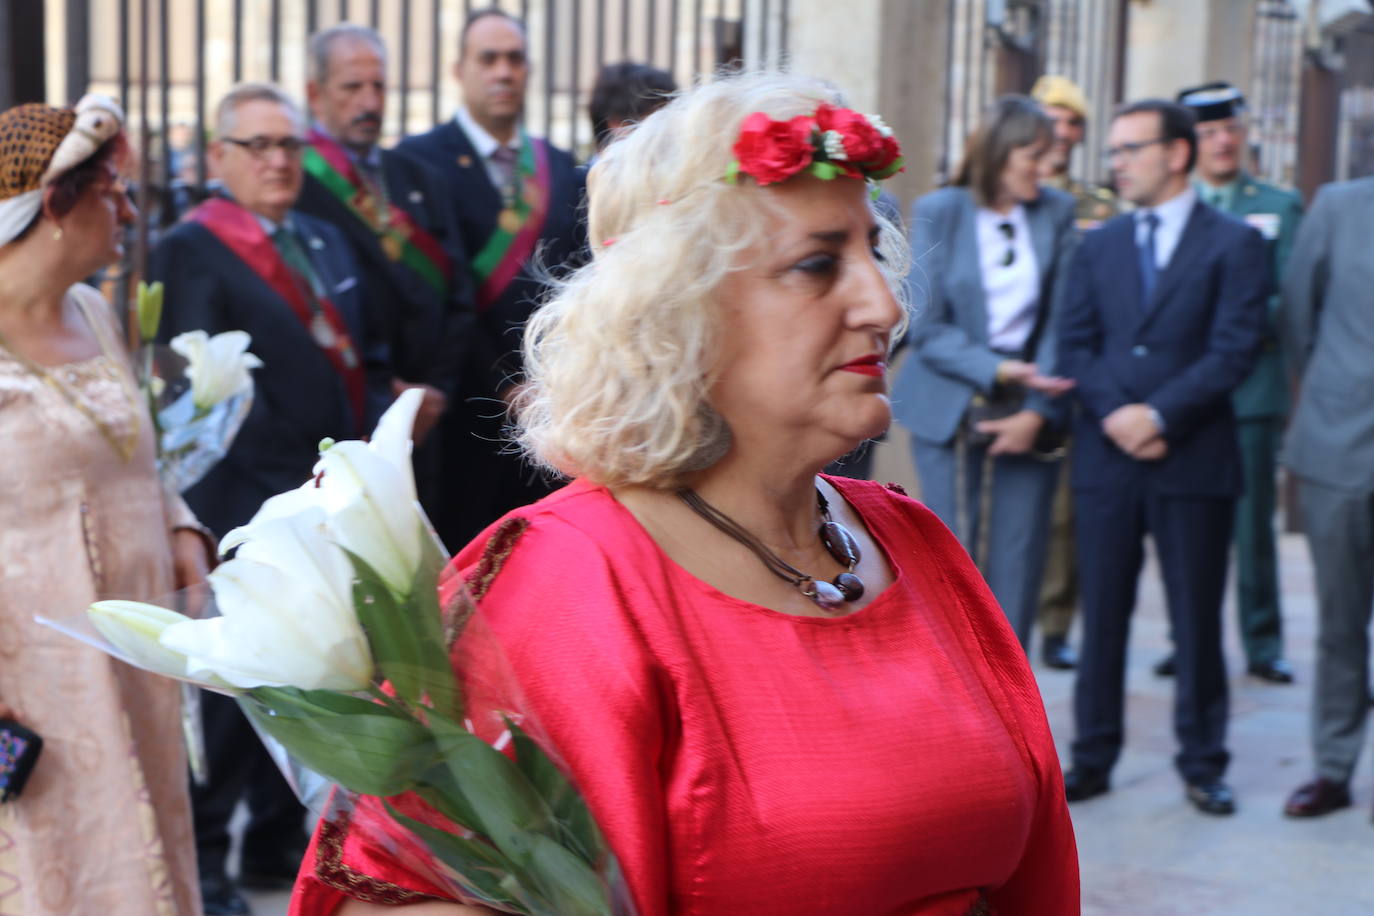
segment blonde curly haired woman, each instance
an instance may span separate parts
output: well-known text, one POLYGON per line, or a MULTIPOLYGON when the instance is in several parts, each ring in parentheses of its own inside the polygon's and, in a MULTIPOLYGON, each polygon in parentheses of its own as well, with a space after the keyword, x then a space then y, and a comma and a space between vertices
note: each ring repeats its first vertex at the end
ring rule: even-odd
MULTIPOLYGON (((519 402, 520 442, 533 460, 574 480, 564 489, 497 522, 454 561, 461 570, 484 569, 477 606, 514 666, 530 709, 569 768, 614 849, 639 916, 671 914, 849 914, 1078 913, 1077 863, 1057 760, 1034 681, 1006 620, 952 535, 921 505, 877 484, 822 476, 820 469, 890 423, 885 359, 903 319, 904 240, 872 210, 868 183, 900 168, 896 143, 880 121, 842 108, 833 90, 793 76, 758 74, 722 79, 685 93, 607 149, 588 179, 594 258, 536 313, 525 338, 529 382, 519 402)), ((359 914, 408 903, 416 914, 472 911, 424 898, 443 894, 369 842, 336 833, 307 854, 294 912, 359 914)))

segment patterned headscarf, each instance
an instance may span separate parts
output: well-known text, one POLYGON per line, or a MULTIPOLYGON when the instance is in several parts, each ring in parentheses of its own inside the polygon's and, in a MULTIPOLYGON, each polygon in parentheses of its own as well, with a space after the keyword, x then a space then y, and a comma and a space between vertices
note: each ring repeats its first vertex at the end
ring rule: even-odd
POLYGON ((0 113, 0 245, 9 243, 28 225, 41 208, 43 191, 52 181, 91 156, 104 143, 118 134, 122 127, 123 113, 117 103, 103 96, 87 95, 72 109, 56 108, 39 103, 26 103, 0 113))

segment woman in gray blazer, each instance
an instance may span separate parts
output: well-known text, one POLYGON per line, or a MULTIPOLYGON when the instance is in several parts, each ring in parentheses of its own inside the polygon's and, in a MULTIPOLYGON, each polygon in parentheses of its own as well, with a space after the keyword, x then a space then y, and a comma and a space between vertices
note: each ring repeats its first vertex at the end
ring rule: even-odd
POLYGON ((912 280, 918 312, 907 341, 913 351, 894 386, 894 414, 911 433, 923 500, 956 533, 977 562, 1023 645, 1028 645, 1043 567, 1051 500, 1058 470, 1053 433, 1064 425, 1054 399, 1073 384, 1054 376, 1054 303, 1076 241, 1073 197, 1039 185, 1037 164, 1051 143, 1052 124, 1030 97, 1004 95, 969 140, 964 159, 952 184, 916 200, 911 218, 912 280))

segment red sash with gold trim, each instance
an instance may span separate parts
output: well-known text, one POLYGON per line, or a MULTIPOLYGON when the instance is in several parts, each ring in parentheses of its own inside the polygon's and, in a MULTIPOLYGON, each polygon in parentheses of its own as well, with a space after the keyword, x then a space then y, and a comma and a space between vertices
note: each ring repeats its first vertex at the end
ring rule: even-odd
POLYGON ((548 212, 552 187, 547 144, 543 140, 530 137, 522 133, 522 148, 518 167, 521 175, 521 191, 512 210, 504 210, 494 231, 472 263, 480 283, 477 295, 478 310, 486 310, 500 297, 532 255, 542 234, 548 212), (518 223, 518 227, 504 225, 508 219, 518 223))
POLYGON ((255 216, 238 204, 223 198, 210 198, 186 215, 186 219, 200 223, 241 260, 287 303, 292 313, 319 347, 344 383, 358 432, 364 430, 366 378, 359 354, 337 307, 326 297, 316 295, 297 278, 255 216))

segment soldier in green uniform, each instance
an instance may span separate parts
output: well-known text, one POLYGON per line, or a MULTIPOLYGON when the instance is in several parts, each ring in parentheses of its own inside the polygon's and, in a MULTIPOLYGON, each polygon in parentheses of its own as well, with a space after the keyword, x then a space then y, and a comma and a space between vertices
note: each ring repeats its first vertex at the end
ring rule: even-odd
MULTIPOLYGON (((1120 212, 1115 195, 1108 189, 1072 178, 1069 171, 1073 149, 1083 140, 1088 109, 1084 94, 1075 83, 1063 76, 1043 75, 1035 84, 1031 93, 1054 123, 1053 143, 1041 161, 1041 180, 1043 184, 1068 192, 1077 199, 1076 220, 1080 232, 1089 230, 1120 212)), ((1076 656, 1066 640, 1078 599, 1072 502, 1068 479, 1068 460, 1064 460, 1052 510, 1051 528, 1037 616, 1041 634, 1042 661, 1048 668, 1071 669, 1076 665, 1076 656)))
MULTIPOLYGON (((1257 366, 1233 395, 1245 472, 1245 490, 1238 504, 1235 528, 1239 621, 1250 674, 1270 683, 1292 683, 1292 668, 1283 657, 1281 613, 1274 520, 1276 508, 1276 457, 1288 405, 1288 392, 1274 325, 1279 296, 1271 297, 1269 328, 1257 366)), ((1277 289, 1302 216, 1302 202, 1298 193, 1256 180, 1244 168, 1248 151, 1244 96, 1227 82, 1214 82, 1179 93, 1177 100, 1192 109, 1197 117, 1198 156, 1194 176, 1200 200, 1256 227, 1270 244, 1277 289)), ((1169 658, 1156 667, 1163 674, 1170 673, 1169 658)))

